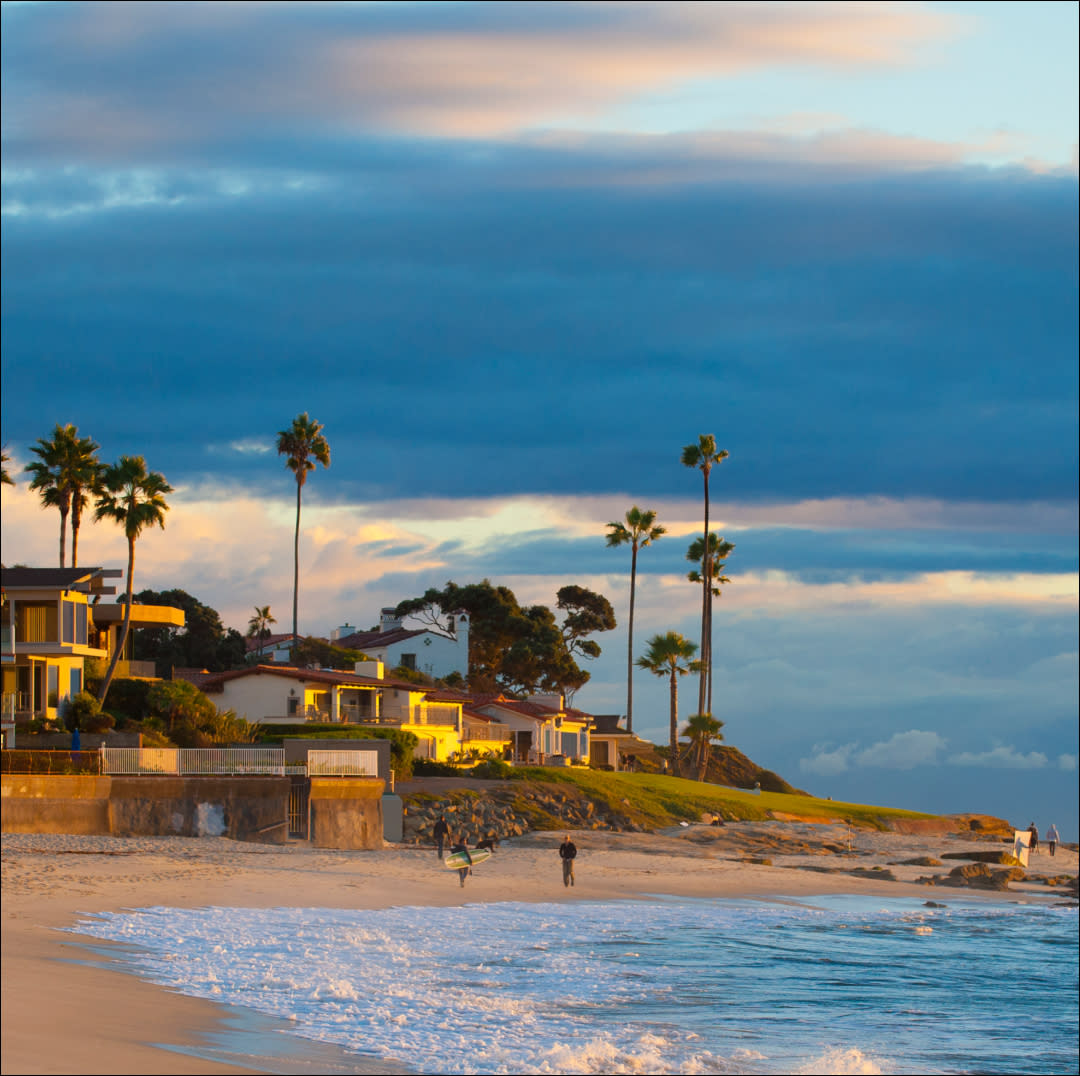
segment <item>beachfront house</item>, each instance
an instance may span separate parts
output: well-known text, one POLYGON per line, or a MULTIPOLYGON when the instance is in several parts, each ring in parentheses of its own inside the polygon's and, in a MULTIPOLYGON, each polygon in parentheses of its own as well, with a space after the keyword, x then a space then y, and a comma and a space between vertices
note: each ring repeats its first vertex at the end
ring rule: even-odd
MULTIPOLYGON (((87 659, 109 660, 116 646, 125 608, 123 603, 101 601, 118 590, 107 581, 122 577, 122 570, 100 568, 45 568, 13 567, 0 570, 3 599, 0 611, 0 667, 2 671, 3 710, 6 724, 22 724, 34 719, 56 720, 60 716, 64 700, 84 689, 87 659)), ((138 662, 131 659, 133 632, 141 628, 184 627, 185 613, 173 607, 135 604, 132 608, 131 629, 116 669, 116 677, 155 678, 154 662, 138 662)))
POLYGON ((433 679, 442 679, 454 673, 467 678, 468 669, 469 616, 464 610, 447 615, 443 630, 406 628, 393 608, 382 608, 378 630, 360 632, 346 625, 332 632, 331 641, 337 646, 361 651, 372 659, 382 662, 388 670, 401 667, 419 672, 433 679))
POLYGON ((461 749, 463 725, 461 701, 432 687, 384 678, 384 666, 378 661, 356 662, 356 671, 274 665, 260 665, 202 677, 202 689, 221 711, 232 709, 242 718, 265 725, 311 723, 347 724, 395 728, 412 733, 418 738, 416 757, 445 761, 461 749))
POLYGON ((493 719, 507 729, 511 760, 523 764, 588 764, 590 757, 590 739, 591 717, 583 712, 566 707, 562 694, 535 694, 524 700, 512 700, 501 696, 475 697, 470 709, 493 719))

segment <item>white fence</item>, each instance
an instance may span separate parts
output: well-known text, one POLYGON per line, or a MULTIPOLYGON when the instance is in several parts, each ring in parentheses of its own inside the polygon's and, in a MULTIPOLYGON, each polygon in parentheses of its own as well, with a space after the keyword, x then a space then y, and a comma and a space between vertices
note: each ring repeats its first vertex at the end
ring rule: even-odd
POLYGON ((307 757, 307 771, 309 776, 355 776, 378 777, 378 752, 370 750, 309 750, 307 757))
MULTIPOLYGON (((284 748, 211 748, 207 749, 113 748, 103 746, 100 750, 102 758, 102 773, 108 775, 281 775, 297 771, 303 774, 305 767, 286 766, 284 748)), ((306 771, 309 776, 353 776, 378 777, 378 752, 373 750, 322 750, 308 752, 306 771)))
POLYGON ((101 747, 102 773, 109 775, 283 775, 285 771, 284 748, 222 748, 212 749, 120 748, 101 747))

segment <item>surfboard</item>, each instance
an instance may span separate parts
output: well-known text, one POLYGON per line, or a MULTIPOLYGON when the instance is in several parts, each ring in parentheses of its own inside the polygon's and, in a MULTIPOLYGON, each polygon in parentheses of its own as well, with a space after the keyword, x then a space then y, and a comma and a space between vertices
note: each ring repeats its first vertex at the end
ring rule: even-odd
MULTIPOLYGON (((448 869, 460 869, 469 865, 469 861, 464 852, 450 854, 443 862, 443 866, 448 869)), ((492 853, 486 849, 469 849, 469 857, 471 857, 472 865, 476 865, 483 862, 491 857, 492 853)))

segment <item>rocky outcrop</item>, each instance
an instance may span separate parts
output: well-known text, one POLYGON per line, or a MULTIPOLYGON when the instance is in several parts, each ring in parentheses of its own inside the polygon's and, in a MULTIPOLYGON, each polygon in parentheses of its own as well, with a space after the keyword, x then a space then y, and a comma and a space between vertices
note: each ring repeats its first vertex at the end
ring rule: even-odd
POLYGON ((1000 890, 1008 890, 1010 882, 1024 879, 1026 875, 1022 868, 1014 867, 1002 870, 994 870, 985 863, 970 863, 955 868, 945 876, 926 876, 918 880, 921 884, 1000 890))
POLYGON ((483 840, 499 841, 535 830, 599 830, 640 832, 644 829, 632 816, 628 803, 624 802, 625 812, 612 805, 597 804, 572 788, 535 786, 514 782, 505 787, 490 787, 481 792, 469 789, 448 791, 443 797, 426 794, 404 794, 403 843, 432 844, 434 823, 444 814, 454 839, 464 835, 471 845, 483 840))

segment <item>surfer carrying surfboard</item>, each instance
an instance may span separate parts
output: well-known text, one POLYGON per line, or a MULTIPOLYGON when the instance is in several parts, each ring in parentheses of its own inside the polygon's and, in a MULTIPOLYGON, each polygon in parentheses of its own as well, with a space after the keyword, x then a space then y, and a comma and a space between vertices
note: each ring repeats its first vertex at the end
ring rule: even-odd
POLYGON ((459 874, 460 886, 464 887, 466 878, 471 871, 471 866, 473 861, 467 845, 467 839, 463 836, 459 842, 451 846, 451 856, 459 855, 464 857, 465 863, 458 871, 459 874))

